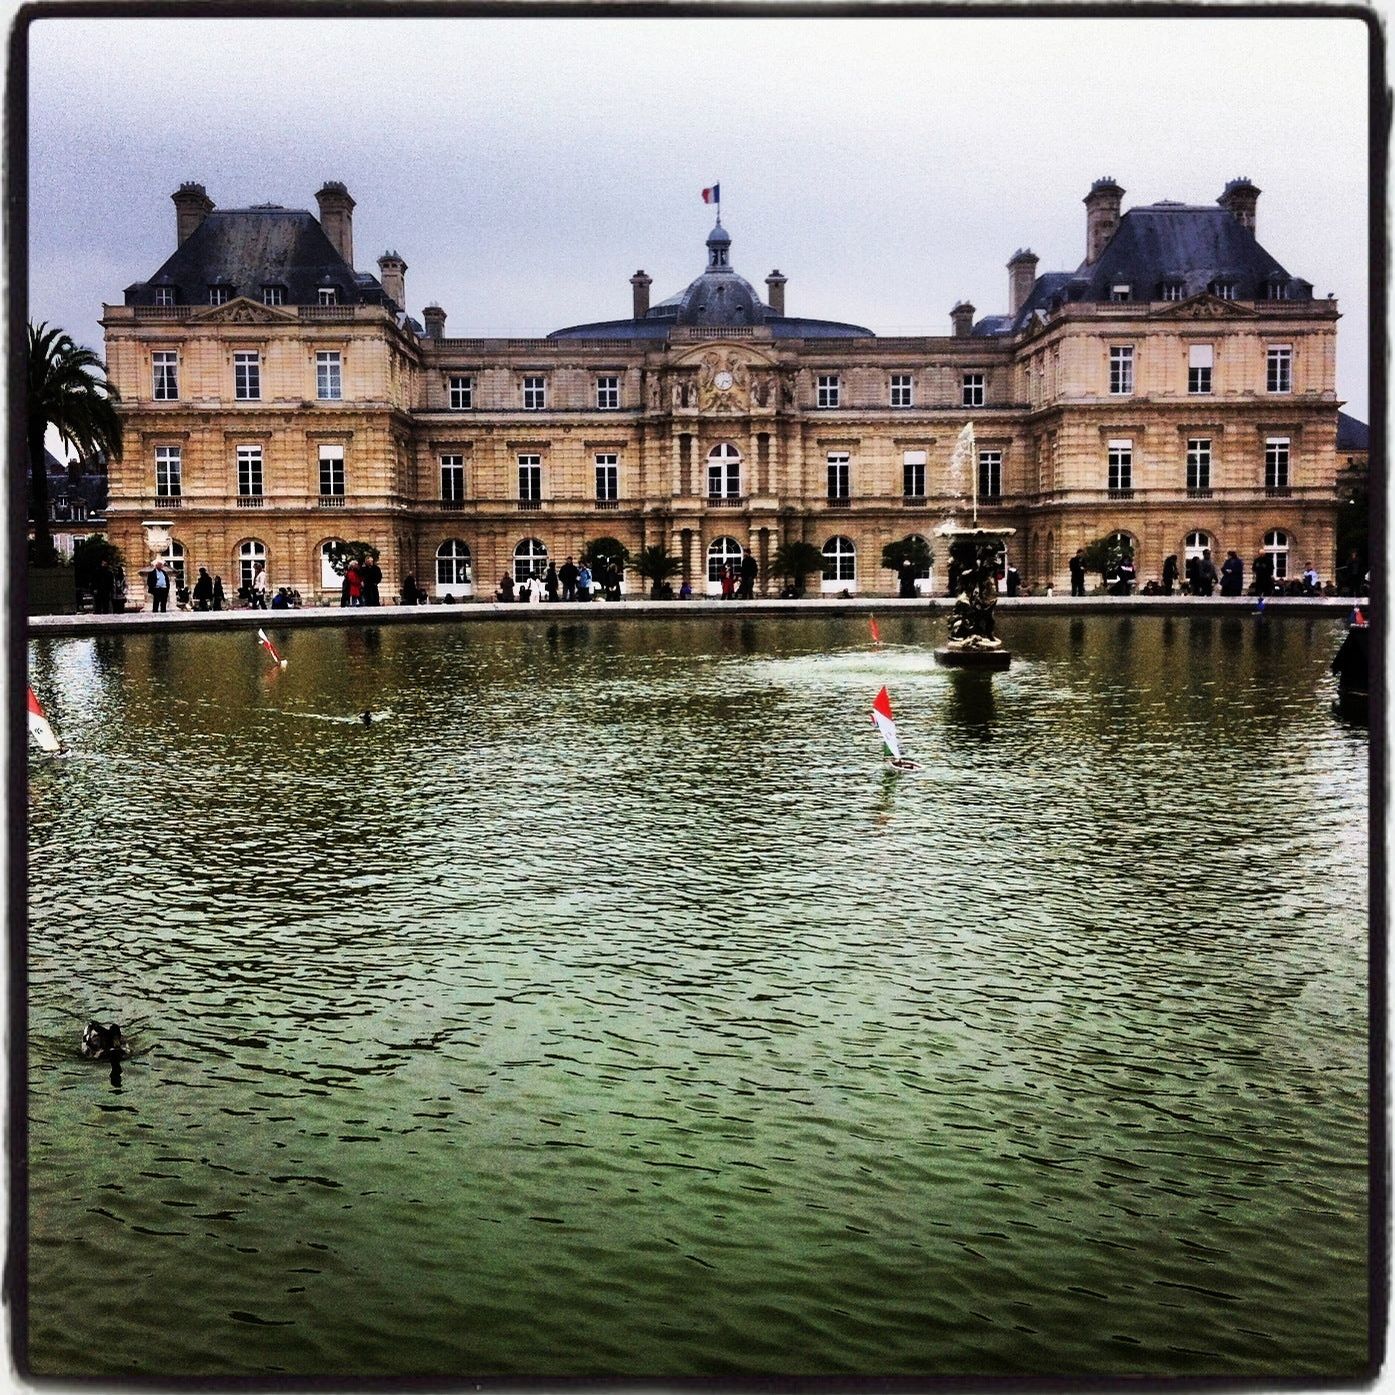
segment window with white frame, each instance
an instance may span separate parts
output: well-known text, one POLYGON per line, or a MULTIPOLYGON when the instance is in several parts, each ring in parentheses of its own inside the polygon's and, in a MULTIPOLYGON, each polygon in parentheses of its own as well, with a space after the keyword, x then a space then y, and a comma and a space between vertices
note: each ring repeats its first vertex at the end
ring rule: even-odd
POLYGON ((741 491, 740 473, 741 455, 735 446, 728 442, 720 442, 710 451, 707 458, 708 474, 708 495, 710 499, 740 497, 741 491))
POLYGON ((231 297, 231 288, 225 285, 215 284, 209 286, 209 304, 217 306, 227 303, 231 297))
POLYGON ((262 295, 263 303, 270 306, 280 306, 284 304, 285 298, 285 288, 277 284, 267 284, 262 287, 262 295))
POLYGON ((340 592, 342 584, 342 577, 335 569, 332 560, 338 550, 344 546, 343 539, 330 539, 321 544, 321 589, 340 592))
POLYGON ((442 454, 439 458, 441 486, 441 499, 446 502, 461 502, 464 498, 464 457, 460 454, 442 454))
POLYGON ((1129 301, 1131 297, 1131 286, 1125 282, 1111 285, 1110 294, 1110 301, 1116 303, 1129 301))
POLYGON ((1211 551, 1214 547, 1213 539, 1209 533, 1199 530, 1195 530, 1188 533, 1184 541, 1184 549, 1183 560, 1184 564, 1193 559, 1201 559, 1206 551, 1211 551))
POLYGON ((843 501, 849 499, 849 480, 850 458, 847 452, 828 452, 827 457, 827 496, 830 501, 843 501))
POLYGON ((540 539, 528 538, 520 542, 515 548, 513 565, 515 582, 519 583, 545 573, 548 562, 548 551, 546 546, 540 539))
POLYGON ((1210 490, 1211 483, 1212 441, 1208 438, 1189 438, 1187 442, 1186 463, 1186 486, 1188 490, 1210 490))
POLYGON ((1277 278, 1272 278, 1265 284, 1266 299, 1274 301, 1290 299, 1289 285, 1287 281, 1277 278))
POLYGON ((522 381, 522 394, 523 406, 525 410, 544 410, 546 406, 546 377, 538 375, 524 377, 522 381))
POLYGON ((836 536, 827 540, 822 549, 823 559, 823 582, 828 583, 846 583, 856 580, 856 551, 854 543, 846 537, 836 536))
POLYGON ((437 587, 444 591, 453 587, 458 588, 472 585, 472 561, 470 549, 464 541, 459 539, 449 539, 441 544, 435 555, 435 578, 437 587))
POLYGON ((892 374, 890 381, 890 406, 894 408, 907 408, 913 406, 913 375, 907 374, 892 374))
POLYGON ((155 287, 155 306, 173 306, 175 302, 175 295, 174 288, 169 286, 155 287))
POLYGON ((182 447, 175 445, 155 446, 155 463, 156 493, 157 497, 168 498, 180 497, 182 493, 182 447))
POLYGON ((338 304, 338 290, 334 287, 320 287, 318 290, 318 303, 322 306, 331 306, 338 304))
POLYGON ((1163 282, 1161 288, 1161 300, 1166 301, 1181 301, 1184 297, 1184 283, 1179 280, 1171 279, 1163 282))
POLYGON ((164 562, 167 571, 174 575, 176 587, 182 587, 186 582, 186 552, 183 544, 176 540, 171 539, 169 546, 157 559, 164 562))
POLYGON ((266 567, 268 553, 266 546, 258 540, 252 539, 242 543, 238 551, 238 572, 239 590, 250 592, 258 566, 266 567))
POLYGON ((964 372, 962 376, 961 398, 963 407, 982 407, 985 403, 985 375, 981 372, 964 372))
POLYGON ((1110 350, 1109 379, 1109 392, 1114 395, 1128 395, 1134 392, 1134 346, 1113 346, 1110 350))
POLYGON ((838 408, 840 404, 840 377, 836 375, 817 375, 817 407, 829 409, 838 408))
POLYGON ((1292 389, 1292 350, 1290 346, 1268 346, 1267 353, 1267 374, 1266 381, 1267 391, 1271 393, 1290 393, 1292 389))
POLYGON ((342 363, 340 351, 316 351, 317 396, 319 400, 338 400, 342 398, 342 363))
POLYGON ((518 497, 520 501, 535 502, 541 500, 541 457, 537 454, 519 454, 517 458, 518 482, 518 497))
POLYGON ((1273 569, 1272 573, 1274 580, 1284 580, 1288 575, 1288 561, 1291 542, 1289 535, 1284 530, 1268 530, 1264 535, 1263 550, 1268 555, 1273 569))
POLYGON ((1210 288, 1213 295, 1222 300, 1231 301, 1236 300, 1236 287, 1234 282, 1229 280, 1218 280, 1211 283, 1210 288))
POLYGON ((261 396, 260 389, 260 356, 258 352, 235 352, 233 356, 234 361, 235 399, 242 401, 259 400, 261 396))
POLYGON ((239 445, 236 450, 239 495, 245 497, 261 496, 263 492, 263 446, 256 444, 251 445, 239 445))
MULTIPOLYGON (((930 562, 914 568, 915 579, 919 581, 930 581, 932 574, 932 567, 930 562)), ((927 539, 920 535, 911 535, 906 538, 906 543, 919 543, 924 545, 926 553, 933 558, 933 549, 927 539)))
POLYGON ((1110 491, 1128 490, 1132 488, 1132 439, 1114 439, 1107 442, 1107 484, 1110 491))
POLYGON ((609 410, 618 409, 620 405, 619 377, 614 375, 603 375, 596 378, 596 405, 598 409, 609 410))
POLYGON ((1276 437, 1268 437, 1265 444, 1265 488, 1270 489, 1285 489, 1289 487, 1290 462, 1290 438, 1276 437))
POLYGON ((926 480, 927 452, 923 450, 908 450, 903 452, 903 495, 907 498, 924 498, 926 494, 926 480))
POLYGON ((472 376, 464 375, 456 375, 449 378, 448 382, 450 410, 469 410, 473 408, 473 397, 474 381, 472 376))
POLYGON ((614 453, 596 453, 595 461, 596 501, 601 502, 615 501, 618 497, 618 456, 614 453))
POLYGON ((733 575, 738 575, 744 552, 739 542, 732 537, 719 537, 711 543, 707 551, 707 579, 709 584, 720 583, 724 566, 730 568, 733 575))
POLYGON ((152 355, 153 377, 153 398, 158 401, 178 399, 178 355, 176 351, 155 351, 152 355))
POLYGON ((345 495, 345 454, 343 445, 321 445, 318 452, 319 462, 319 492, 322 497, 341 496, 345 495))
POLYGON ((1194 395, 1205 395, 1212 393, 1212 376, 1214 357, 1213 345, 1207 344, 1192 344, 1188 350, 1188 393, 1194 395))
POLYGON ((1002 491, 1002 450, 980 450, 978 454, 978 490, 980 498, 987 499, 1001 497, 1002 491))

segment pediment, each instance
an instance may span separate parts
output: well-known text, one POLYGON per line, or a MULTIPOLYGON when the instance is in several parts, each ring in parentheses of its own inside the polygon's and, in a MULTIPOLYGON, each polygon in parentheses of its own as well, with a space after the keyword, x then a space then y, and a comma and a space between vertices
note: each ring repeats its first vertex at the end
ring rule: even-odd
POLYGON ((773 355, 753 348, 749 341, 713 338, 705 340, 673 356, 673 366, 677 368, 690 368, 698 366, 715 369, 718 359, 722 366, 732 369, 741 366, 751 368, 772 366, 774 360, 773 355))
POLYGON ((1209 292, 1203 292, 1179 302, 1167 302, 1162 308, 1152 311, 1149 318, 1156 319, 1190 320, 1207 319, 1255 319, 1255 312, 1233 301, 1225 300, 1209 292))
POLYGON ((190 318, 201 322, 235 324, 265 324, 298 322, 299 316, 294 308, 269 306, 245 296, 238 296, 221 305, 204 307, 193 314, 190 318))

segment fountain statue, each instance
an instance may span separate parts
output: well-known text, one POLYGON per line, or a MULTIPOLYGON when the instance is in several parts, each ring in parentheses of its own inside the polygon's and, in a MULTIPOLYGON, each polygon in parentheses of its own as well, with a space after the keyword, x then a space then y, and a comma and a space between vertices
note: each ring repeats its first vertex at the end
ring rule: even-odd
POLYGON ((1012 657, 996 634, 997 564, 1004 541, 1015 529, 963 528, 949 522, 938 530, 939 535, 949 539, 949 585, 956 598, 946 646, 935 651, 936 661, 942 665, 989 670, 1006 670, 1012 657))

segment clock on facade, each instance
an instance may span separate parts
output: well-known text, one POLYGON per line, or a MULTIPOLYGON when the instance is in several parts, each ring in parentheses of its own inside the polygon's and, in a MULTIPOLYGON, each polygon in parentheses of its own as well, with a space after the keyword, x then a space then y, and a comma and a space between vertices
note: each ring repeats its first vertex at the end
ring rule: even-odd
POLYGON ((729 371, 721 370, 714 375, 713 381, 715 386, 718 390, 725 391, 729 390, 732 386, 733 382, 733 376, 729 371))

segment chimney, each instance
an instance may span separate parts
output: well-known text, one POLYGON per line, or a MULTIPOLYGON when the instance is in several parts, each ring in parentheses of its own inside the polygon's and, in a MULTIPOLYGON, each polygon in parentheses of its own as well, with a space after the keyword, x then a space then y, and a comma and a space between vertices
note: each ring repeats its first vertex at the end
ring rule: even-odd
POLYGON ((1010 275, 1010 314, 1015 316, 1027 301, 1030 296, 1035 283, 1038 258, 1030 249, 1019 249, 1010 260, 1007 265, 1010 275))
POLYGON ((1086 265, 1093 265, 1098 259, 1117 227, 1120 219, 1122 198, 1125 191, 1109 176, 1095 180, 1089 193, 1083 201, 1087 209, 1087 244, 1086 265))
POLYGON ((651 278, 640 268, 630 280, 633 290, 633 318, 638 319, 644 318, 649 310, 651 278))
POLYGON ((202 222, 207 214, 213 210, 215 205, 208 197, 203 185, 196 182, 183 182, 176 193, 171 196, 176 207, 177 225, 177 246, 183 244, 202 222))
POLYGON ((423 319, 425 323, 427 337, 433 339, 440 339, 444 337, 444 326, 446 318, 446 312, 439 305, 432 303, 423 310, 423 319))
POLYGON ((1262 191, 1247 178, 1243 176, 1228 182, 1217 202, 1252 234, 1256 232, 1256 214, 1258 197, 1262 191))
POLYGON ((785 313, 784 289, 787 279, 775 268, 766 279, 766 284, 768 292, 768 303, 772 314, 783 317, 785 313))
POLYGON ((352 225, 352 212, 356 204, 341 181, 327 181, 315 196, 319 207, 319 220, 326 235, 347 264, 353 268, 352 225))
POLYGON ((975 311, 975 307, 966 300, 955 305, 951 311, 951 318, 953 325, 953 337, 970 337, 975 311))
POLYGON ((398 309, 405 311, 405 273, 408 266, 396 251, 387 251, 378 260, 380 278, 385 294, 394 301, 398 309))

